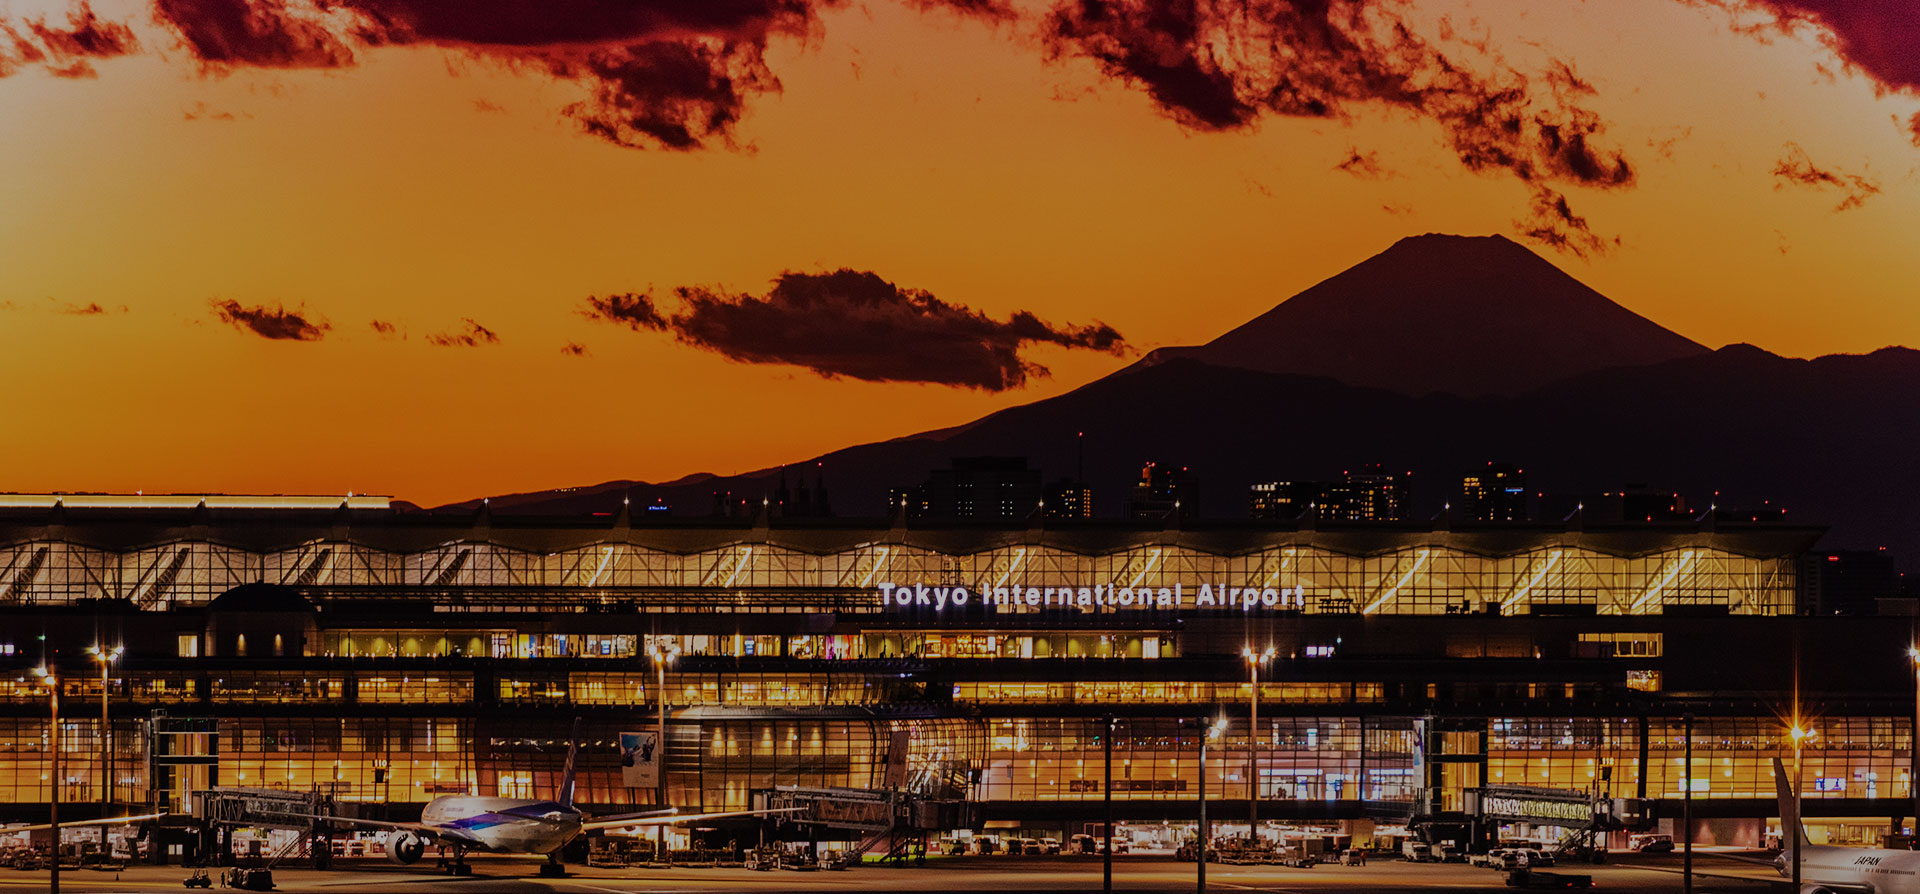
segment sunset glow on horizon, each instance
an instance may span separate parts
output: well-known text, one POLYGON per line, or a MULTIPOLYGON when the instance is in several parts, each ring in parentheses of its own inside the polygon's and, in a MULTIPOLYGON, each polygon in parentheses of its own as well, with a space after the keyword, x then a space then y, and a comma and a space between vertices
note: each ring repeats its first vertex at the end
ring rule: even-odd
MULTIPOLYGON (((0 451, 0 491, 380 493, 427 505, 524 490, 759 468, 970 419, 1074 389, 1163 346, 1202 343, 1414 233, 1506 234, 1627 308, 1710 348, 1743 341, 1796 358, 1919 343, 1920 78, 1873 59, 1812 1, 1569 3, 1474 0, 1413 4, 1403 19, 1424 46, 1530 90, 1527 114, 1564 106, 1596 115, 1595 157, 1631 166, 1592 175, 1568 151, 1470 168, 1462 112, 1439 101, 1347 96, 1323 118, 1173 101, 1101 64, 1102 38, 1061 39, 1058 14, 1086 3, 733 3, 782 11, 756 35, 645 24, 649 38, 733 49, 766 41, 731 121, 693 100, 626 101, 618 142, 593 128, 611 119, 602 92, 664 75, 666 61, 610 63, 606 47, 573 37, 523 44, 426 37, 450 8, 423 0, 289 1, 294 20, 338 39, 352 63, 327 66, 211 62, 163 12, 279 3, 95 0, 93 14, 131 29, 128 53, 60 53, 31 27, 69 28, 67 0, 0 0, 0 373, 21 385, 0 451), (807 308, 857 329, 860 308, 805 291, 844 269, 885 298, 895 288, 925 312, 889 348, 924 352, 930 373, 954 338, 994 348, 986 362, 917 382, 892 358, 792 358, 740 335, 742 315, 799 326, 807 308), (638 106, 701 123, 680 147, 669 127, 632 130, 638 106), (356 30, 399 9, 418 16, 377 40, 356 42, 356 30), (1568 216, 1534 233, 1542 194, 1564 196, 1568 216), (1245 122, 1193 119, 1207 107, 1245 122), (1809 17, 1784 30, 1777 13, 1809 17)), ((1262 55, 1224 34, 1218 52, 1262 55)))

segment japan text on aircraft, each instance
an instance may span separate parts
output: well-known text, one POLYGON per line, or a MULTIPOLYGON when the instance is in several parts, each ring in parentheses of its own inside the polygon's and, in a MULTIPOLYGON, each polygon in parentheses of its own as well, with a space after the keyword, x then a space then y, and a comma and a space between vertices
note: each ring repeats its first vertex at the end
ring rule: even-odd
POLYGON ((1188 589, 1182 582, 1169 587, 1120 587, 1105 585, 1074 587, 982 586, 975 590, 962 586, 901 585, 883 582, 876 587, 885 605, 895 608, 929 607, 938 610, 969 605, 976 597, 984 605, 1047 608, 1200 609, 1237 609, 1248 612, 1257 609, 1298 610, 1305 607, 1305 588, 1233 587, 1201 584, 1197 590, 1188 589))

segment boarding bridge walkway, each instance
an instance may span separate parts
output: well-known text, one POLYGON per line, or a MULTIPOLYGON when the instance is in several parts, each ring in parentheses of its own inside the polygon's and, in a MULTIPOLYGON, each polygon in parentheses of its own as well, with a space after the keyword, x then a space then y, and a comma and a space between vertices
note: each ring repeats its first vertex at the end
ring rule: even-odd
POLYGON ((780 786, 769 789, 756 789, 750 795, 754 810, 785 811, 774 815, 771 822, 777 835, 812 840, 843 838, 860 842, 852 850, 860 856, 885 848, 884 862, 907 859, 917 843, 923 847, 927 835, 942 830, 980 826, 978 806, 959 798, 935 798, 903 790, 780 786))

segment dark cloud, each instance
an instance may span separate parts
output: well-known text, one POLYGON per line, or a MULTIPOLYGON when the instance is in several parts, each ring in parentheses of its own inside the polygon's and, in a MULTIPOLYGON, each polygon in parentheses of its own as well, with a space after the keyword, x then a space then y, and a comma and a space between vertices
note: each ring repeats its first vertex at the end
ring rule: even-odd
MULTIPOLYGON (((590 98, 562 109, 585 132, 623 146, 686 150, 734 142, 734 131, 751 97, 780 88, 764 60, 768 44, 775 35, 804 35, 817 26, 815 10, 840 0, 548 0, 540 3, 506 0, 155 0, 159 19, 177 31, 188 49, 208 67, 335 68, 354 65, 359 48, 399 45, 438 45, 577 82, 589 89, 590 98)), ((484 100, 475 104, 482 112, 500 109, 484 100)))
POLYGON ((1687 0, 1693 3, 1732 9, 1754 9, 1772 14, 1779 29, 1787 32, 1803 24, 1816 26, 1824 42, 1852 67, 1875 81, 1883 90, 1920 91, 1920 43, 1920 4, 1910 0, 1687 0))
POLYGON ((589 351, 585 345, 574 342, 568 342, 561 347, 560 351, 563 355, 575 357, 583 357, 588 355, 589 351))
POLYGON ((308 319, 304 307, 291 311, 278 303, 271 308, 264 305, 244 306, 233 300, 212 302, 212 306, 217 316, 224 322, 268 339, 278 340, 319 341, 331 327, 327 322, 308 319))
POLYGON ((611 44, 696 35, 731 42, 754 41, 771 34, 801 28, 811 21, 816 6, 832 5, 833 0, 549 0, 533 3, 520 0, 318 0, 324 9, 350 12, 358 17, 355 33, 370 43, 432 43, 492 48, 611 44))
POLYGON ((13 73, 22 65, 41 65, 49 74, 64 78, 91 78, 98 75, 90 60, 128 55, 138 50, 138 42, 127 24, 100 20, 87 0, 83 0, 69 9, 65 26, 49 24, 44 17, 17 24, 0 17, 0 35, 5 45, 0 47, 0 78, 13 73))
POLYGON ((369 322, 369 328, 376 333, 385 338, 392 338, 397 332, 397 325, 391 322, 376 319, 369 322))
POLYGON ((175 29, 194 56, 211 68, 249 67, 272 68, 336 68, 351 65, 355 57, 344 39, 329 29, 324 21, 314 16, 297 14, 284 0, 154 0, 154 9, 161 22, 175 29))
POLYGON ((997 321, 978 311, 946 302, 925 291, 900 288, 871 272, 844 269, 824 274, 783 273, 763 298, 691 286, 673 290, 680 309, 664 314, 648 293, 590 297, 583 313, 595 319, 627 325, 633 329, 671 332, 681 342, 743 362, 796 365, 826 376, 885 382, 919 382, 996 391, 1022 386, 1030 377, 1048 375, 1046 368, 1019 355, 1029 343, 1123 354, 1128 349, 1119 332, 1104 324, 1056 327, 1023 310, 997 321))
MULTIPOLYGON (((1507 172, 1540 191, 1547 182, 1607 189, 1630 186, 1636 171, 1622 152, 1598 145, 1604 126, 1598 115, 1577 102, 1594 91, 1566 62, 1555 61, 1543 76, 1550 89, 1536 92, 1526 75, 1496 64, 1481 73, 1418 36, 1401 16, 1404 6, 1377 0, 1058 0, 1042 27, 1042 36, 1053 55, 1090 58, 1108 77, 1143 90, 1165 114, 1192 130, 1223 131, 1249 128, 1268 116, 1338 118, 1364 107, 1399 108, 1438 124, 1461 164, 1476 172, 1507 172)), ((1566 198, 1556 190, 1556 205, 1566 198)))
POLYGON ((763 61, 761 48, 750 44, 716 46, 697 42, 661 41, 594 50, 577 59, 559 55, 548 62, 555 76, 587 82, 593 90, 591 100, 572 104, 563 110, 584 132, 622 146, 693 150, 717 141, 731 142, 731 131, 742 115, 747 95, 778 89, 779 84, 763 61))
POLYGON ((1597 89, 1589 82, 1579 76, 1571 63, 1560 59, 1552 59, 1543 73, 1545 79, 1556 94, 1564 97, 1587 96, 1597 95, 1597 89))
POLYGON ((604 297, 588 296, 587 307, 580 312, 591 319, 620 323, 636 330, 663 330, 670 324, 658 311, 648 293, 622 293, 604 297))
POLYGON ((434 334, 427 336, 427 341, 434 346, 443 347, 475 347, 488 344, 497 344, 500 340, 499 335, 471 318, 463 318, 464 328, 454 332, 434 334))
POLYGON ((1357 148, 1350 148, 1348 157, 1334 166, 1334 170, 1341 171, 1363 179, 1383 179, 1392 175, 1380 164, 1378 152, 1372 151, 1363 152, 1357 148))
POLYGON ((479 112, 490 113, 503 113, 507 110, 502 106, 489 100, 482 98, 473 100, 474 109, 479 112))
POLYGON ((1920 149, 1920 112, 1916 112, 1908 122, 1908 128, 1912 135, 1913 142, 1916 147, 1920 149))
POLYGON ((1792 142, 1785 144, 1783 156, 1772 171, 1776 190, 1791 185, 1840 190, 1842 198, 1834 210, 1838 212, 1860 207, 1866 199, 1881 192, 1881 188, 1876 181, 1861 175, 1828 170, 1816 167, 1802 147, 1792 142))
POLYGON ((1594 254, 1606 254, 1619 245, 1618 237, 1609 239, 1595 233, 1585 218, 1573 212, 1565 196, 1553 188, 1535 185, 1528 216, 1515 222, 1523 236, 1540 244, 1584 258, 1594 254))
POLYGON ((82 305, 64 302, 58 302, 55 308, 56 313, 75 316, 94 316, 105 315, 108 311, 95 301, 82 305))

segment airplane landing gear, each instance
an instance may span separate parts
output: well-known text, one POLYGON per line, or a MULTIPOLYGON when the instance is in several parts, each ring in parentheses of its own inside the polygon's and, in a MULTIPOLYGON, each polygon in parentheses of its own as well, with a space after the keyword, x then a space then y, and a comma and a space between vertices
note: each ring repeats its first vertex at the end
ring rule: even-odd
POLYGON ((560 860, 558 853, 548 854, 548 861, 540 866, 539 877, 544 878, 566 878, 568 874, 560 860))
POLYGON ((453 848, 451 861, 447 858, 446 849, 442 849, 439 866, 442 870, 453 876, 471 876, 473 872, 471 866, 464 861, 464 848, 453 848))

